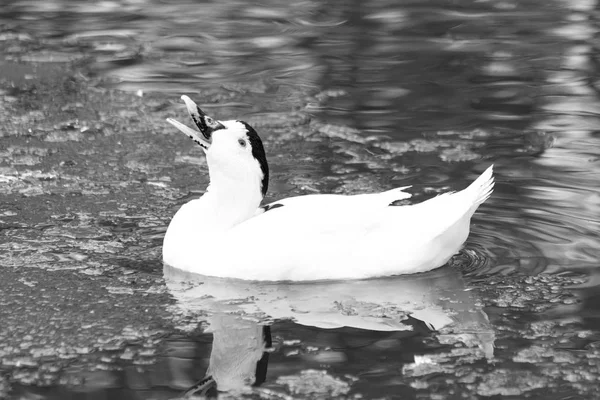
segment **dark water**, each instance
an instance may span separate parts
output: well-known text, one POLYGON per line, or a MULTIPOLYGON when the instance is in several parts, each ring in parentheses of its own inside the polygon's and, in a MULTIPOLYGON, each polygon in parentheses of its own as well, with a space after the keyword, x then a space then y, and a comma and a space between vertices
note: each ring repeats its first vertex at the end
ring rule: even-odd
POLYGON ((342 398, 463 399, 487 398, 592 399, 600 397, 600 237, 600 97, 598 93, 598 6, 596 1, 469 1, 257 2, 170 2, 154 0, 82 1, 3 1, 0 14, 0 397, 29 399, 176 398, 210 369, 224 398, 342 398), (424 275, 371 281, 314 285, 252 285, 162 272, 161 238, 176 208, 205 189, 207 173, 201 152, 164 121, 168 116, 187 121, 179 96, 186 93, 219 119, 244 119, 257 128, 265 142, 273 175, 268 199, 318 192, 362 193, 409 185, 418 199, 443 191, 462 188, 492 162, 496 165, 497 183, 494 195, 476 213, 467 246, 448 266, 424 275), (265 378, 260 386, 248 386, 258 378, 265 378))

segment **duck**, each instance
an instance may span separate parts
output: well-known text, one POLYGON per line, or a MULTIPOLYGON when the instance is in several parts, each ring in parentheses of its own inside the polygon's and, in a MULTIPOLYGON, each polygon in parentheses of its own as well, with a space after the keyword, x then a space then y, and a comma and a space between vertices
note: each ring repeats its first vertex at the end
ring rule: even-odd
POLYGON ((184 95, 182 99, 197 130, 189 127, 172 118, 166 121, 192 139, 205 152, 210 182, 203 195, 184 204, 171 219, 163 240, 163 263, 173 268, 206 276, 257 281, 308 281, 365 279, 426 272, 443 266, 462 248, 469 234, 471 218, 479 206, 489 198, 494 188, 493 165, 489 167, 465 189, 441 194, 423 202, 409 205, 394 205, 398 201, 410 198, 407 186, 378 193, 349 195, 331 194, 312 194, 286 198, 261 206, 268 189, 269 169, 263 142, 254 128, 242 120, 218 120, 208 115, 190 98, 184 95))

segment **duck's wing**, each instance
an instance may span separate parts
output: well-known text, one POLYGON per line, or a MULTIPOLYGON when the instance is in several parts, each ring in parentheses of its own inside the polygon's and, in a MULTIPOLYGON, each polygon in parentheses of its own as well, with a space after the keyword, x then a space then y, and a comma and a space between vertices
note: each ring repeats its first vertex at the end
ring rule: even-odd
MULTIPOLYGON (((227 265, 226 270, 211 271, 210 275, 242 277, 251 280, 306 280, 362 278, 384 274, 376 271, 367 271, 380 255, 386 257, 402 251, 403 242, 415 240, 410 228, 401 224, 400 214, 410 214, 411 206, 391 207, 386 205, 378 207, 359 207, 360 202, 341 197, 338 202, 331 198, 324 198, 322 202, 320 196, 304 201, 286 201, 281 207, 274 207, 235 226, 226 233, 227 250, 211 254, 210 258, 227 265), (375 243, 375 247, 365 246, 364 240, 375 243), (386 234, 392 235, 378 242, 377 238, 386 234), (390 219, 388 214, 393 208, 395 211, 390 219), (353 255, 357 249, 361 249, 355 258, 353 255)), ((415 247, 409 242, 408 247, 415 247)))
POLYGON ((366 209, 386 207, 397 201, 410 198, 412 195, 404 191, 412 186, 406 186, 387 191, 373 194, 346 195, 326 194, 316 194, 292 197, 279 200, 261 207, 257 210, 256 215, 275 209, 286 206, 291 206, 299 208, 315 209, 338 208, 341 206, 345 208, 366 209))

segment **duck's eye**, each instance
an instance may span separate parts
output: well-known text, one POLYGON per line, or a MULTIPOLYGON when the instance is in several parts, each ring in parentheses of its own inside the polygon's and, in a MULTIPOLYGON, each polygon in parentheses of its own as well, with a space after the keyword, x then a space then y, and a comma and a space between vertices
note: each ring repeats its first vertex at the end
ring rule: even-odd
POLYGON ((246 145, 246 141, 243 139, 238 139, 238 142, 241 147, 245 147, 246 145))

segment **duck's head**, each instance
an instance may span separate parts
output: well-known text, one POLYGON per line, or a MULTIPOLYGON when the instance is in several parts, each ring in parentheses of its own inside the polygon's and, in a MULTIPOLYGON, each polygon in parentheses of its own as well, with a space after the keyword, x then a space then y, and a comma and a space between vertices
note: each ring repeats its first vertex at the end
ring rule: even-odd
POLYGON ((234 187, 238 186, 243 187, 255 184, 263 197, 267 193, 269 174, 269 170, 264 148, 261 139, 253 128, 245 122, 236 120, 222 121, 217 120, 205 114, 190 97, 183 95, 181 99, 185 102, 188 111, 199 131, 190 128, 173 119, 169 118, 166 120, 195 141, 206 153, 211 181, 211 185, 217 182, 225 182, 224 185, 234 187))

